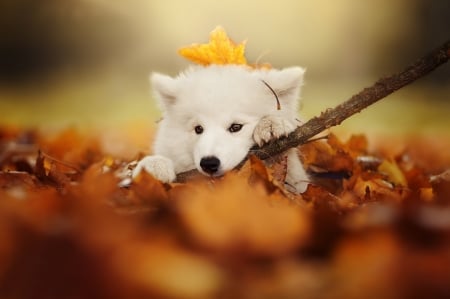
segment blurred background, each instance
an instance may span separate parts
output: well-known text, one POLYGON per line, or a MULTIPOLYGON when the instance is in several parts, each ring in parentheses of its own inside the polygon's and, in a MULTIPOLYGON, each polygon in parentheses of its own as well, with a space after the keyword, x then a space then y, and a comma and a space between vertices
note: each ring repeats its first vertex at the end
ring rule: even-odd
MULTIPOLYGON (((303 91, 303 114, 307 119, 343 101, 381 77, 396 72, 450 38, 450 0, 376 0, 367 1, 351 0, 331 1, 323 0, 309 1, 287 0, 272 1, 144 0, 0 0, 0 125, 14 125, 44 128, 60 128, 65 126, 111 128, 149 126, 153 127, 160 114, 151 98, 148 76, 150 72, 157 71, 174 75, 189 64, 176 53, 179 46, 207 42, 210 30, 221 24, 236 43, 247 39, 247 58, 249 62, 268 62, 277 68, 299 65, 307 68, 306 81, 303 91)), ((426 77, 376 104, 345 122, 339 129, 349 130, 353 133, 387 132, 441 132, 447 135, 450 127, 450 65, 445 65, 426 77)))

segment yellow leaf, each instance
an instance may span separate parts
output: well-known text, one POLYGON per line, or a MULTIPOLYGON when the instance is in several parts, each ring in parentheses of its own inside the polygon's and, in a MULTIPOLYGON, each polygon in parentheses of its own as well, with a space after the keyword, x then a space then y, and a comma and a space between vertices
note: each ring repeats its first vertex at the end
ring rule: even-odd
POLYGON ((378 166, 378 171, 386 175, 387 175, 389 181, 393 183, 398 186, 407 186, 407 181, 402 171, 398 165, 395 161, 391 161, 385 160, 378 166))
POLYGON ((244 54, 246 41, 236 44, 228 37, 225 31, 222 27, 218 26, 210 34, 209 44, 193 44, 190 46, 184 47, 179 50, 179 54, 187 59, 199 64, 204 65, 217 64, 221 65, 226 64, 231 64, 248 65, 244 54))

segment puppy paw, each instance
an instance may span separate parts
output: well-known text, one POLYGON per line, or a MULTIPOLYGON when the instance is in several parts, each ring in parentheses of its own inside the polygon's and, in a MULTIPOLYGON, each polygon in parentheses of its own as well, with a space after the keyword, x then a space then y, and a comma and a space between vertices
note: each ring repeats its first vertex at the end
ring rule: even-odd
POLYGON ((300 194, 305 192, 310 182, 310 180, 299 158, 297 148, 293 148, 287 151, 287 170, 285 182, 286 184, 286 189, 294 193, 300 194))
POLYGON ((174 181, 176 179, 176 175, 174 169, 173 162, 169 159, 165 157, 156 155, 154 156, 148 156, 139 161, 137 165, 134 169, 132 173, 132 177, 133 179, 138 176, 141 171, 143 170, 152 175, 157 179, 165 183, 169 183, 174 181))
POLYGON ((286 182, 285 185, 286 190, 288 190, 288 191, 296 194, 300 194, 304 193, 307 189, 310 182, 308 181, 298 181, 294 182, 286 182))
POLYGON ((265 143, 269 142, 271 140, 276 139, 283 136, 286 136, 293 131, 296 127, 296 125, 289 121, 281 117, 277 116, 270 115, 262 118, 256 126, 253 134, 253 138, 256 143, 260 146, 265 143))

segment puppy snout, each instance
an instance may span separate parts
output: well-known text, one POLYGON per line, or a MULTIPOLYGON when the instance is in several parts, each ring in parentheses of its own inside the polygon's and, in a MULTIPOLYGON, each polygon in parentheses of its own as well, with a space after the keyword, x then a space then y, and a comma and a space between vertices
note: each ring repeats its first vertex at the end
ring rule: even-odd
POLYGON ((209 174, 213 174, 217 172, 219 170, 220 164, 220 160, 217 158, 213 156, 209 157, 206 157, 202 158, 200 162, 200 166, 202 169, 204 171, 209 174))

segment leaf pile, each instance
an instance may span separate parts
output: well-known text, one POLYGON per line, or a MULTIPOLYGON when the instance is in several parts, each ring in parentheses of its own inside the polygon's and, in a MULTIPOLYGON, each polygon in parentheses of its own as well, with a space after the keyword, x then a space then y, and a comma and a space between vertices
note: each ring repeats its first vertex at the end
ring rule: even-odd
POLYGON ((3 127, 0 131, 0 298, 450 298, 450 160, 448 152, 438 151, 428 142, 417 140, 398 151, 388 142, 372 149, 364 136, 354 136, 344 143, 332 134, 325 140, 310 142, 302 147, 302 157, 314 180, 304 195, 293 195, 283 183, 286 167, 285 158, 279 157, 268 167, 253 156, 240 170, 215 180, 197 178, 183 184, 163 184, 146 174, 142 174, 127 188, 119 188, 120 178, 129 161, 106 153, 97 139, 69 129, 55 138, 48 138, 39 133, 3 127))

